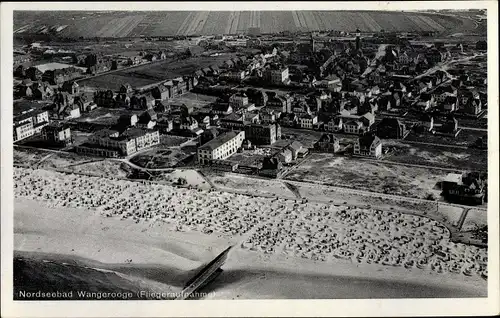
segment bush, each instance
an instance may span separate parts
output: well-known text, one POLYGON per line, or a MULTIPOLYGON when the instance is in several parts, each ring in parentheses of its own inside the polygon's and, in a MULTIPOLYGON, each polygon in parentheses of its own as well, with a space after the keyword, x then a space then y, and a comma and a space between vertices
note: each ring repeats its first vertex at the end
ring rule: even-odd
POLYGON ((425 199, 427 200, 434 201, 436 200, 435 196, 432 194, 428 194, 425 199))

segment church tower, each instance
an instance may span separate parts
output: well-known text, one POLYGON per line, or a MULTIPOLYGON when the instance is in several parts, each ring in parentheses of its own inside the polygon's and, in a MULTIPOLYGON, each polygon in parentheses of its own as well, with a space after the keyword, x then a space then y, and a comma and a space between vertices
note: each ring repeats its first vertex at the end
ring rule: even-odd
POLYGON ((361 46, 360 31, 358 28, 356 31, 356 51, 357 51, 361 50, 361 46))

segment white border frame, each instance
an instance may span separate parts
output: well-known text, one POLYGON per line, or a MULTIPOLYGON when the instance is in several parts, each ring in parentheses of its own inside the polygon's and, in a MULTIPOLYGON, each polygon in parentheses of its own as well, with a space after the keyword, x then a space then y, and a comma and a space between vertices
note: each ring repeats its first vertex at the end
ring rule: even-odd
POLYGON ((118 3, 100 2, 71 2, 1 3, 1 68, 2 72, 1 91, 1 183, 2 187, 1 202, 1 236, 2 240, 1 277, 2 289, 1 308, 3 317, 23 317, 27 316, 54 317, 86 316, 91 317, 114 316, 129 317, 166 316, 272 316, 278 315, 301 316, 434 316, 493 315, 499 313, 499 251, 498 178, 499 147, 498 112, 498 9, 496 1, 424 1, 420 2, 173 2, 166 3, 150 2, 122 2, 118 3), (169 11, 178 10, 217 10, 221 11, 242 10, 397 10, 452 9, 488 9, 488 98, 489 110, 488 114, 489 140, 488 150, 489 188, 488 218, 489 236, 489 263, 488 298, 447 299, 331 300, 276 300, 188 301, 97 301, 48 301, 40 302, 30 301, 12 302, 13 229, 12 134, 12 37, 13 31, 12 10, 126 10, 147 11, 162 10, 169 11))

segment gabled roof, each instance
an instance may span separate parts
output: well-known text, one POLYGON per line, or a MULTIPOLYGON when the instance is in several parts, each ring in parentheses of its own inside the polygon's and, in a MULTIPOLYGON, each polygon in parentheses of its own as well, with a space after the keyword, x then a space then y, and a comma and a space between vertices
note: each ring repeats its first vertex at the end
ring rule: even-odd
POLYGON ((303 148, 304 148, 303 144, 298 141, 294 141, 290 143, 287 147, 288 148, 292 148, 293 150, 298 151, 302 149, 303 148))
POLYGON ((345 125, 353 126, 357 126, 359 127, 363 125, 361 121, 353 120, 351 120, 347 122, 346 121, 345 125))
POLYGON ((230 103, 216 103, 212 106, 212 110, 217 111, 227 111, 232 107, 228 104, 230 103))
POLYGON ((233 112, 233 113, 230 114, 222 118, 222 120, 235 121, 242 121, 242 119, 243 117, 239 114, 233 112))
POLYGON ((154 88, 156 89, 161 93, 168 91, 168 89, 163 85, 159 85, 154 88))
POLYGON ((367 119, 371 122, 375 120, 375 118, 373 114, 371 113, 366 113, 360 117, 363 117, 367 119))
POLYGON ((318 143, 321 142, 326 142, 333 143, 337 141, 338 141, 338 139, 335 135, 331 134, 323 134, 319 140, 318 139, 318 143))
POLYGON ((360 145, 361 148, 370 148, 375 142, 375 144, 379 144, 381 142, 379 138, 373 134, 366 134, 360 137, 359 137, 358 141, 360 145))

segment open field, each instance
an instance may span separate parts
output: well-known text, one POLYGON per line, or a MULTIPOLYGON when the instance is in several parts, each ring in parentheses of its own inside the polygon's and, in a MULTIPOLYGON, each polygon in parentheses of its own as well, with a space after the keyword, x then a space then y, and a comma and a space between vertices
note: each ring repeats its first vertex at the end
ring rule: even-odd
POLYGON ((297 168, 293 168, 284 178, 288 180, 305 181, 370 191, 425 199, 427 196, 432 194, 435 198, 439 198, 441 190, 437 187, 437 183, 441 181, 445 177, 448 172, 440 170, 434 169, 410 167, 389 164, 382 161, 376 162, 369 162, 328 154, 314 153, 304 160, 297 168))
POLYGON ((32 166, 36 164, 45 157, 54 154, 51 152, 32 148, 26 149, 28 148, 15 147, 13 150, 13 159, 14 165, 19 165, 28 167, 32 166))
POLYGON ((63 167, 58 170, 63 171, 73 172, 81 174, 87 174, 97 176, 112 178, 127 178, 127 172, 121 168, 122 163, 118 161, 104 159, 100 159, 96 158, 96 160, 90 162, 74 165, 63 167))
POLYGON ((205 173, 207 176, 218 189, 246 193, 258 195, 267 194, 275 194, 281 197, 295 198, 294 194, 280 181, 257 178, 254 178, 228 173, 217 174, 213 173, 205 173))
POLYGON ((282 127, 282 137, 285 136, 289 136, 290 141, 291 140, 295 140, 301 142, 305 147, 309 148, 313 148, 314 143, 318 141, 320 139, 324 132, 314 131, 313 130, 297 129, 292 128, 282 127))
POLYGON ((470 145, 475 143, 478 138, 487 136, 487 131, 462 130, 455 138, 435 135, 428 132, 418 133, 412 130, 409 135, 404 140, 411 141, 421 142, 428 143, 432 143, 448 145, 453 145, 469 147, 470 145))
POLYGON ((421 144, 407 144, 403 142, 389 140, 391 141, 384 140, 383 147, 391 147, 392 149, 389 155, 383 158, 386 160, 402 163, 421 165, 425 165, 444 168, 462 170, 470 170, 487 171, 488 167, 488 155, 487 151, 476 149, 459 149, 450 147, 421 144))
POLYGON ((487 214, 485 211, 476 209, 470 209, 462 226, 461 230, 464 231, 469 231, 474 230, 479 227, 487 225, 487 214))
POLYGON ((78 118, 72 120, 73 122, 82 123, 94 124, 101 125, 112 125, 116 124, 118 120, 121 115, 132 115, 134 114, 138 116, 143 112, 137 111, 127 109, 99 107, 88 113, 84 113, 78 118))
POLYGON ((184 104, 189 107, 192 107, 196 109, 201 108, 209 104, 215 102, 216 98, 218 97, 201 94, 191 93, 193 92, 189 92, 181 96, 174 98, 168 100, 168 103, 173 104, 184 104))
POLYGON ((71 152, 55 151, 32 148, 16 147, 13 152, 14 154, 14 164, 20 166, 33 167, 38 164, 40 168, 46 168, 51 169, 56 168, 60 168, 81 163, 95 160, 97 158, 79 155, 71 152))
POLYGON ((165 135, 161 134, 160 137, 160 146, 163 147, 176 147, 190 140, 190 138, 186 137, 171 135, 165 135))
POLYGON ((59 26, 67 26, 56 33, 68 37, 124 37, 190 35, 235 34, 248 31, 249 27, 259 27, 262 33, 274 33, 282 31, 304 31, 327 30, 354 31, 358 28, 363 31, 379 31, 383 29, 387 31, 440 31, 462 32, 475 29, 478 25, 468 17, 448 12, 444 14, 416 12, 342 11, 239 11, 224 12, 212 11, 135 12, 99 12, 89 13, 85 12, 61 13, 57 12, 14 12, 14 31, 20 34, 43 32, 44 27, 59 26))
POLYGON ((95 87, 102 89, 118 90, 120 86, 126 83, 130 84, 134 88, 138 88, 182 76, 191 75, 197 70, 214 65, 221 65, 223 62, 236 56, 235 52, 211 57, 193 57, 181 60, 173 59, 168 59, 113 72, 78 81, 80 86, 95 87))

